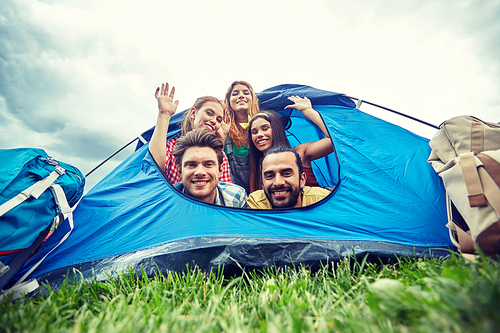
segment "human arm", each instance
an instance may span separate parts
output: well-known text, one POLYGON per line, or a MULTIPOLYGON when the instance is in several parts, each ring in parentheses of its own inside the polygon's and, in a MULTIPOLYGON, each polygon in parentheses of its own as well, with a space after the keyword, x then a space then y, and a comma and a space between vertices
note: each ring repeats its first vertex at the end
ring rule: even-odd
POLYGON ((285 109, 296 109, 302 113, 317 126, 319 127, 326 137, 330 137, 324 123, 318 111, 314 110, 312 107, 311 101, 306 97, 302 98, 298 96, 292 96, 287 98, 295 104, 285 106, 285 109))
POLYGON ((171 118, 175 112, 179 102, 177 99, 174 103, 175 86, 169 91, 169 83, 161 84, 161 90, 159 86, 155 92, 155 96, 158 102, 158 115, 156 125, 151 139, 149 145, 149 150, 155 161, 162 170, 165 171, 166 155, 166 142, 169 123, 171 118))
POLYGON ((286 106, 285 109, 293 108, 298 110, 301 112, 317 126, 318 126, 327 137, 314 142, 307 142, 299 145, 294 148, 300 155, 305 166, 309 167, 312 160, 321 158, 333 152, 334 148, 324 123, 321 117, 317 111, 313 109, 310 100, 306 97, 302 98, 298 96, 292 96, 287 98, 295 104, 286 106))
POLYGON ((334 151, 334 148, 331 139, 327 137, 314 142, 308 142, 295 146, 294 149, 300 156, 302 160, 304 166, 310 167, 311 163, 310 162, 328 155, 334 151))

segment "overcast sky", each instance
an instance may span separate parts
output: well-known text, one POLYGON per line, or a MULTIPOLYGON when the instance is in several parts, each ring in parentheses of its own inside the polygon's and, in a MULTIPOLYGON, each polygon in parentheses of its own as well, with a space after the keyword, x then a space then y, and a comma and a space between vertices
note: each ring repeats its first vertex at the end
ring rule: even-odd
MULTIPOLYGON (((437 125, 453 116, 471 114, 488 121, 500 122, 500 1, 433 0, 429 1, 310 1, 167 0, 115 1, 103 0, 69 1, 0 0, 0 148, 41 147, 55 158, 76 165, 85 174, 106 157, 155 124, 157 108, 153 90, 165 80, 175 85, 180 111, 189 107, 198 96, 211 95, 221 98, 233 80, 248 80, 257 92, 278 84, 297 83, 346 94, 388 107, 437 125)), ((126 156, 121 156, 89 177, 87 190, 126 156)), ((419 127, 411 122, 400 122, 405 127, 430 139, 435 130, 419 127)))

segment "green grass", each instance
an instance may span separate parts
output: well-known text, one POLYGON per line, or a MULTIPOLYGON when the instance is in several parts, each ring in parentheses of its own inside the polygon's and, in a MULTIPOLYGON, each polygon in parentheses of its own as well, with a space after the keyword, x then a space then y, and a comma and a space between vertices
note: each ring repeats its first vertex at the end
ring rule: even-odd
POLYGON ((244 272, 242 276, 226 279, 221 272, 205 274, 195 267, 182 274, 170 272, 150 279, 143 275, 124 274, 107 282, 65 283, 61 289, 39 298, 24 298, 14 304, 8 300, 0 302, 0 332, 270 332, 321 332, 334 331, 359 332, 500 332, 500 264, 484 257, 475 262, 468 262, 460 256, 447 259, 419 259, 403 258, 391 264, 379 264, 356 261, 348 258, 339 263, 329 263, 316 272, 303 268, 279 270, 268 269, 258 272, 244 272))

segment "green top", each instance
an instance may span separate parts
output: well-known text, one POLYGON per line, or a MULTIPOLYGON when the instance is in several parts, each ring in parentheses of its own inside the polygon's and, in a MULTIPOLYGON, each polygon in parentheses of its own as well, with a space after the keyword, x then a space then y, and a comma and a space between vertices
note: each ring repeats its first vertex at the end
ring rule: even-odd
POLYGON ((247 156, 249 153, 249 147, 243 145, 242 144, 240 148, 237 148, 237 147, 233 141, 232 144, 233 154, 236 156, 247 156))

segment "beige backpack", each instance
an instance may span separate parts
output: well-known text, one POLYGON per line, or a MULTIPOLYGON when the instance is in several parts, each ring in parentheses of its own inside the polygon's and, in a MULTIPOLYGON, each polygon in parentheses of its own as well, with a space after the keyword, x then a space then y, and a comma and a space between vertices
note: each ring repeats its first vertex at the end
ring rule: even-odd
POLYGON ((444 122, 436 135, 430 141, 431 152, 428 161, 442 179, 447 193, 448 225, 451 241, 464 253, 473 253, 477 245, 487 256, 494 257, 500 253, 500 124, 486 122, 471 116, 459 116, 444 122))

